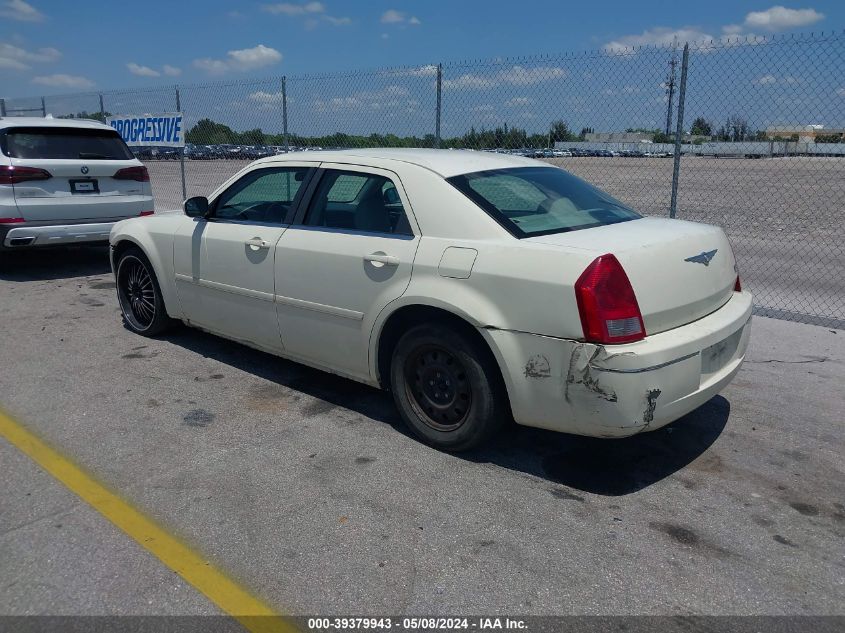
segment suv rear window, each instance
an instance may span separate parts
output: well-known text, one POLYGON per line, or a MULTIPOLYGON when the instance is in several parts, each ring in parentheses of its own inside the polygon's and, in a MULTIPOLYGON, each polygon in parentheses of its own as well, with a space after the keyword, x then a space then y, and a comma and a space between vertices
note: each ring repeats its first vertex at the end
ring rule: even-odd
POLYGON ((452 177, 448 181, 488 213, 513 235, 520 238, 563 232, 606 225, 640 218, 641 216, 606 193, 561 169, 549 167, 525 167, 478 172, 452 177))
POLYGON ((0 143, 4 154, 12 158, 33 159, 72 159, 95 160, 129 160, 135 158, 116 131, 78 128, 66 128, 22 127, 8 129, 0 138, 0 143))

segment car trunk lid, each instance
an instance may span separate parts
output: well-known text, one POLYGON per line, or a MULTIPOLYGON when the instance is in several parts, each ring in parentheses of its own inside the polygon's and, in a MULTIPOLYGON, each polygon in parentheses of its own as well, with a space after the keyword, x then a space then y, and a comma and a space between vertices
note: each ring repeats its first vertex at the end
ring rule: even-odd
POLYGON ((657 218, 644 218, 593 228, 527 238, 526 242, 549 244, 575 250, 587 251, 596 257, 612 252, 622 265, 634 289, 642 315, 647 335, 662 332, 697 320, 717 310, 729 300, 737 277, 733 252, 725 234, 719 227, 685 221, 657 218))
POLYGON ((120 169, 141 166, 137 160, 111 160, 71 161, 63 159, 12 158, 12 165, 42 169, 50 174, 50 178, 43 180, 27 180, 14 185, 15 198, 22 215, 26 221, 111 218, 137 216, 143 209, 142 197, 149 196, 149 184, 135 180, 114 178, 120 169))
POLYGON ((0 144, 4 155, 10 159, 12 170, 19 170, 20 177, 12 176, 15 201, 25 221, 97 220, 136 216, 150 204, 150 182, 142 182, 137 173, 131 178, 114 178, 120 170, 128 168, 142 168, 115 130, 104 126, 78 125, 59 125, 51 121, 49 125, 38 126, 26 125, 9 127, 0 136, 0 144))

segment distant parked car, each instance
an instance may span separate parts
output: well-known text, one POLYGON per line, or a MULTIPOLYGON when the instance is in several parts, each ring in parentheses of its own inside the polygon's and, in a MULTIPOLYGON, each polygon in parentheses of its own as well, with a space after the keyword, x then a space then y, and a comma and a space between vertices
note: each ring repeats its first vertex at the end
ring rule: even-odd
POLYGON ((153 214, 154 207, 148 172, 112 127, 94 121, 41 118, 2 118, 0 122, 0 250, 106 241, 115 222, 127 218, 153 214))
POLYGON ((445 450, 471 449, 493 436, 511 414, 519 424, 600 437, 619 437, 660 428, 708 401, 734 378, 744 358, 750 331, 751 295, 741 289, 731 246, 721 228, 667 218, 643 217, 605 193, 549 163, 487 152, 373 149, 286 155, 254 162, 208 196, 186 200, 184 213, 118 223, 110 236, 119 305, 127 328, 141 335, 158 335, 175 319, 284 357, 391 391, 403 420, 420 439, 445 450))

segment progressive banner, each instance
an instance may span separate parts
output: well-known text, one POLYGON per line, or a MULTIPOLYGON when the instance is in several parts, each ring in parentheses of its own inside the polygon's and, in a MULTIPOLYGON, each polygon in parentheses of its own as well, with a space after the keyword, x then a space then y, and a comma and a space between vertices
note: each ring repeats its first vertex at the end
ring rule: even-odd
POLYGON ((160 113, 158 114, 144 114, 138 115, 130 114, 108 116, 106 122, 119 133, 128 146, 184 147, 183 113, 160 113))

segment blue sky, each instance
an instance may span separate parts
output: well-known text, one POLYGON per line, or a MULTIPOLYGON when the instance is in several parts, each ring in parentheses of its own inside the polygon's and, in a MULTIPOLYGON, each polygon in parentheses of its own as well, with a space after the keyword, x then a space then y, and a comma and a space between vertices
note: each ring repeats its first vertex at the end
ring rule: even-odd
MULTIPOLYGON (((662 127, 666 109, 665 80, 670 55, 663 49, 622 55, 629 47, 729 37, 781 36, 799 33, 841 31, 845 24, 845 1, 811 0, 795 4, 714 0, 704 3, 647 0, 579 3, 534 0, 370 1, 241 2, 221 1, 70 2, 53 0, 0 0, 0 97, 33 96, 217 82, 218 88, 184 88, 181 105, 189 122, 206 115, 241 129, 257 127, 276 132, 281 126, 279 81, 260 79, 408 65, 414 70, 316 81, 288 81, 291 129, 308 135, 335 131, 417 133, 433 124, 433 63, 469 61, 444 67, 444 135, 463 133, 470 125, 488 128, 506 123, 535 131, 547 130, 551 120, 563 117, 576 131, 583 127, 615 132, 630 127, 662 127), (559 54, 576 51, 602 52, 573 58, 559 54), (471 62, 479 58, 493 61, 480 66, 471 62), (548 55, 524 61, 526 55, 548 55)), ((748 118, 756 129, 773 124, 821 123, 829 127, 845 127, 845 72, 843 56, 844 36, 833 46, 820 42, 772 47, 721 47, 697 52, 692 56, 687 121, 701 114, 718 124, 734 114, 748 118)), ((113 112, 173 111, 173 89, 168 89, 108 96, 107 109, 113 112)), ((53 99, 47 109, 56 114, 98 109, 92 98, 53 99)))
POLYGON ((218 0, 121 2, 25 0, 0 0, 0 85, 5 96, 142 86, 213 79, 320 72, 399 65, 421 65, 431 62, 573 51, 670 41, 676 33, 682 40, 741 34, 769 34, 845 28, 845 4, 839 0, 812 0, 776 9, 772 3, 714 0, 704 3, 655 1, 579 2, 528 0, 377 1, 271 2, 237 2, 218 0))

